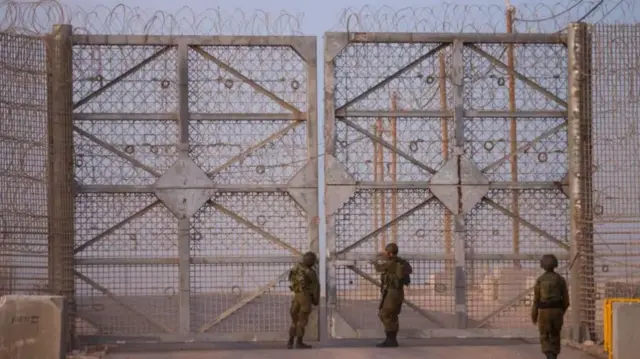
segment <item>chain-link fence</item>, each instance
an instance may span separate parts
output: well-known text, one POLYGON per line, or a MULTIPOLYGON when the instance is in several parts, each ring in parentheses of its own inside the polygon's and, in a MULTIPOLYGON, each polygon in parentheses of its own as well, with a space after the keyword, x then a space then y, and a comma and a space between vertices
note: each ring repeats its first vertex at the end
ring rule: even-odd
MULTIPOLYGON (((1 1, 0 31, 0 294, 64 294, 71 302, 74 334, 102 338, 118 335, 164 335, 188 331, 218 339, 275 338, 287 330, 287 289, 283 274, 302 251, 318 249, 315 167, 319 146, 315 137, 315 39, 285 41, 277 35, 301 35, 302 15, 182 10, 176 14, 143 11, 122 6, 86 11, 47 1, 29 3, 1 1), (186 199, 216 193, 194 212, 160 192, 178 193, 175 181, 152 187, 187 152, 193 164, 214 182, 189 183, 186 199), (180 98, 179 47, 186 46, 187 98, 180 98), (215 44, 173 35, 260 35, 217 39, 215 44), (186 100, 191 123, 177 121, 186 100), (174 221, 176 214, 194 214, 190 222, 174 221), (152 35, 126 39, 129 34, 152 35)), ((436 111, 396 122, 398 132, 430 134, 418 141, 379 142, 389 135, 375 116, 362 121, 369 138, 354 133, 336 143, 342 160, 364 187, 343 210, 342 236, 375 241, 347 259, 363 259, 392 238, 411 233, 404 250, 426 255, 414 261, 416 271, 411 310, 426 318, 410 325, 422 330, 433 317, 424 308, 449 313, 433 322, 461 323, 458 301, 465 299, 472 326, 492 325, 508 330, 527 327, 528 278, 537 275, 535 253, 552 250, 548 240, 556 239, 572 250, 560 259, 574 287, 574 310, 566 320, 594 339, 602 339, 602 298, 640 296, 640 217, 637 158, 640 78, 636 50, 640 42, 638 25, 614 25, 610 22, 634 23, 632 1, 577 1, 559 7, 523 6, 511 15, 513 33, 563 32, 571 21, 583 20, 592 24, 576 44, 582 53, 572 78, 581 80, 577 111, 582 121, 573 129, 551 132, 563 124, 562 108, 540 108, 554 96, 566 99, 571 60, 563 45, 517 45, 513 50, 501 43, 478 45, 480 52, 464 48, 462 65, 476 88, 462 95, 481 120, 467 119, 465 150, 480 167, 496 164, 487 197, 493 205, 491 215, 485 202, 472 208, 467 247, 467 292, 450 298, 455 268, 453 216, 443 199, 428 199, 418 160, 439 171, 453 151, 455 129, 441 116, 454 101, 451 85, 438 86, 451 68, 452 54, 443 50, 429 66, 419 65, 410 80, 400 77, 383 96, 365 98, 363 107, 345 111, 364 120, 371 105, 388 116, 435 101, 436 111), (549 90, 544 97, 535 91, 510 93, 509 57, 515 57, 514 67, 549 90), (541 119, 528 112, 512 142, 506 111, 547 111, 541 119), (520 152, 519 181, 540 187, 545 180, 554 188, 518 188, 509 162, 514 150, 520 152), (404 190, 395 185, 381 192, 379 181, 406 182, 404 190), (502 292, 497 285, 501 278, 519 285, 502 292), (441 224, 442 229, 428 229, 424 217, 441 224), (496 59, 508 68, 495 77, 496 59), (350 216, 361 220, 360 227, 346 226, 350 216), (422 221, 403 214, 422 210, 422 221), (580 147, 566 146, 573 132, 580 147), (542 131, 547 140, 530 145, 542 131), (508 271, 529 268, 525 277, 508 271), (387 164, 395 151, 402 159, 387 164)), ((509 21, 502 7, 444 5, 433 9, 375 9, 345 10, 338 32, 503 33, 509 21)), ((441 43, 405 45, 386 39, 381 47, 354 43, 337 57, 341 66, 335 86, 342 105, 386 77, 372 72, 373 67, 389 71, 414 60, 441 43)), ((364 289, 346 296, 344 306, 354 315, 377 297, 372 276, 347 276, 345 266, 337 289, 348 293, 362 281, 364 289)), ((364 316, 349 320, 377 332, 377 323, 364 316)))
POLYGON ((47 204, 48 195, 47 168, 49 148, 47 120, 48 113, 47 90, 48 71, 47 66, 47 53, 45 44, 41 39, 15 34, 1 33, 0 38, 0 80, 2 84, 0 88, 0 136, 2 145, 0 149, 0 177, 1 209, 0 222, 2 226, 0 252, 0 293, 28 293, 39 294, 48 292, 48 250, 49 216, 47 204))
POLYGON ((580 224, 586 231, 583 244, 585 249, 593 249, 593 254, 581 252, 585 267, 581 277, 588 285, 579 293, 589 306, 583 307, 582 319, 587 323, 592 323, 597 339, 602 339, 603 298, 640 298, 640 181, 640 162, 637 153, 640 148, 640 61, 637 50, 640 45, 640 26, 635 25, 596 25, 590 27, 591 65, 590 73, 581 74, 591 78, 591 88, 588 95, 592 102, 589 106, 584 108, 585 114, 592 122, 591 133, 585 134, 592 140, 592 146, 584 148, 586 156, 583 163, 585 175, 592 177, 591 190, 587 191, 584 221, 580 224))

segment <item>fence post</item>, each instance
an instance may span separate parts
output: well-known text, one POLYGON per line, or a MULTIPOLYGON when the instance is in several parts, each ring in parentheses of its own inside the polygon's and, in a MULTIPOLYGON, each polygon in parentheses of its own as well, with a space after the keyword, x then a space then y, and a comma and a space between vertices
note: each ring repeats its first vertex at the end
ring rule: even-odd
POLYGON ((67 342, 70 346, 74 337, 74 326, 75 310, 74 301, 75 295, 73 258, 74 254, 74 195, 73 186, 74 176, 73 153, 73 127, 72 118, 73 106, 72 73, 72 25, 53 25, 52 33, 47 36, 47 61, 48 81, 47 85, 48 117, 48 173, 49 263, 49 289, 54 294, 64 296, 68 302, 69 315, 67 324, 68 332, 67 342))
POLYGON ((595 340, 595 299, 593 225, 592 182, 592 131, 591 64, 591 38, 588 25, 583 23, 574 23, 569 26, 568 33, 568 121, 569 181, 570 201, 570 224, 571 256, 570 283, 571 309, 570 326, 572 339, 581 342, 587 339, 595 340))

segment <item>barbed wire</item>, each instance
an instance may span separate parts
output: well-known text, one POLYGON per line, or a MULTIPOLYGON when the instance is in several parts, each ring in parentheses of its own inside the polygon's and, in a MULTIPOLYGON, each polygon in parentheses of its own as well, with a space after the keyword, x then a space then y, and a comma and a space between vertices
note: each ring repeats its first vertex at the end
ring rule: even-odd
POLYGON ((41 35, 50 32, 53 24, 73 24, 75 33, 108 34, 200 35, 298 35, 302 33, 301 28, 303 14, 291 14, 284 10, 274 14, 259 10, 250 13, 239 9, 229 10, 218 8, 210 8, 203 11, 198 11, 186 6, 174 13, 128 6, 122 3, 114 7, 100 6, 89 9, 69 6, 55 0, 44 0, 27 2, 12 0, 0 0, 0 31, 31 35, 41 35))
MULTIPOLYGON (((338 16, 338 22, 330 31, 367 32, 504 32, 506 28, 506 5, 464 5, 448 3, 442 3, 437 6, 427 7, 394 9, 388 6, 378 7, 368 6, 344 9, 338 16)), ((567 3, 561 2, 551 5, 541 3, 535 4, 517 5, 513 31, 524 33, 531 32, 554 32, 563 30, 571 22, 583 21, 593 23, 634 23, 638 19, 634 16, 635 0, 572 0, 567 3)))

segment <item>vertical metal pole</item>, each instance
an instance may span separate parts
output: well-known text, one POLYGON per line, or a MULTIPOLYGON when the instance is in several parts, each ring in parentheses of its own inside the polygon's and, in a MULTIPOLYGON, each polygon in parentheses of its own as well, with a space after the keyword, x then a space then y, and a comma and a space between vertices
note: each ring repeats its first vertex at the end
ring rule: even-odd
MULTIPOLYGON (((373 226, 372 230, 376 230, 380 227, 379 220, 379 194, 377 189, 374 189, 373 193, 372 204, 373 226)), ((379 153, 378 149, 379 145, 377 142, 373 142, 373 161, 374 181, 376 184, 380 182, 380 176, 378 163, 379 161, 379 153)), ((373 241, 374 249, 376 253, 381 251, 380 246, 380 240, 378 236, 376 236, 373 241)), ((377 120, 373 128, 374 134, 377 138, 379 135, 379 126, 377 120)))
MULTIPOLYGON (((510 71, 508 75, 509 97, 509 112, 516 112, 515 93, 516 86, 514 73, 510 71)), ((519 221, 515 217, 512 221, 512 248, 514 254, 519 254, 520 250, 520 240, 519 221)), ((516 153, 518 148, 517 137, 517 119, 513 116, 510 120, 510 153, 516 153)), ((506 16, 507 33, 513 33, 513 23, 515 15, 515 8, 511 7, 507 9, 506 16)), ((508 69, 515 70, 514 44, 507 44, 507 53, 508 69)), ((513 182, 518 182, 518 169, 517 156, 513 156, 510 160, 511 177, 513 182)), ((512 210, 515 215, 519 217, 519 194, 517 188, 512 191, 512 210)), ((514 259, 514 266, 520 269, 520 261, 514 259)))
MULTIPOLYGON (((309 232, 309 242, 310 250, 317 254, 319 259, 320 252, 319 235, 319 211, 318 202, 319 198, 318 183, 318 155, 319 151, 318 144, 317 100, 317 44, 314 37, 312 46, 313 50, 313 57, 306 57, 307 95, 307 121, 306 125, 307 133, 307 149, 308 161, 317 164, 314 172, 315 202, 314 211, 307 213, 307 217, 309 232)), ((308 330, 310 338, 314 337, 323 340, 320 329, 323 325, 321 320, 316 320, 317 326, 314 328, 310 326, 308 330)), ((317 313, 319 319, 326 316, 322 308, 317 313)))
POLYGON ((578 341, 589 339, 595 340, 595 291, 593 254, 594 250, 593 237, 592 171, 592 128, 591 75, 591 38, 587 23, 570 24, 568 31, 568 66, 569 70, 568 133, 570 209, 571 249, 572 265, 570 271, 571 316, 570 321, 572 339, 578 341))
MULTIPOLYGON (((378 178, 377 182, 382 184, 385 180, 384 155, 384 147, 380 144, 376 142, 377 148, 377 160, 376 164, 377 168, 378 178)), ((378 212, 379 210, 380 225, 383 226, 386 222, 386 203, 385 205, 386 197, 384 189, 377 189, 377 194, 379 203, 378 212)), ((382 118, 378 118, 376 125, 376 136, 382 138, 384 133, 383 123, 382 118)), ((386 230, 380 233, 380 251, 383 251, 386 245, 386 230)))
MULTIPOLYGON (((442 111, 446 111, 448 109, 446 84, 446 68, 445 53, 441 52, 439 56, 439 84, 440 106, 442 111)), ((450 255, 453 249, 451 227, 451 215, 449 210, 445 207, 444 212, 444 246, 445 254, 450 255)), ((449 158, 449 130, 448 126, 449 118, 443 116, 441 119, 442 143, 442 153, 445 163, 449 158)), ((445 273, 452 273, 452 265, 448 261, 445 265, 445 273)))
MULTIPOLYGON (((179 332, 187 335, 190 331, 190 218, 185 217, 178 220, 178 241, 179 271, 179 332)), ((177 70, 178 92, 178 112, 179 142, 178 144, 179 156, 189 157, 189 129, 188 72, 188 42, 181 41, 178 45, 177 52, 177 70)))
POLYGON ((465 236, 466 232, 464 217, 461 213, 463 200, 461 186, 461 157, 464 152, 464 115, 463 88, 464 66, 463 51, 464 45, 460 40, 456 39, 453 43, 453 65, 452 72, 454 119, 455 128, 454 141, 454 155, 456 155, 458 162, 458 185, 456 189, 458 192, 458 209, 457 213, 454 217, 454 235, 455 241, 454 245, 455 273, 454 280, 455 286, 455 299, 456 327, 460 329, 466 328, 468 320, 467 313, 467 293, 466 270, 465 236))
MULTIPOLYGON (((392 139, 392 145, 394 149, 391 154, 391 179, 394 186, 397 182, 397 153, 395 149, 397 149, 397 119, 395 116, 390 118, 390 128, 392 139)), ((391 221, 397 217, 397 190, 393 190, 391 194, 391 221)), ((397 93, 393 91, 391 99, 391 109, 394 113, 398 110, 397 97, 397 93)), ((397 243, 398 235, 398 228, 396 224, 394 224, 391 229, 391 243, 397 243)))
POLYGON ((75 334, 75 304, 74 255, 74 238, 75 234, 74 217, 74 194, 73 125, 72 116, 73 108, 72 25, 53 25, 53 32, 47 39, 48 85, 48 144, 49 148, 48 171, 49 260, 49 287, 52 293, 65 297, 68 302, 67 342, 72 347, 75 334))
MULTIPOLYGON (((326 204, 329 203, 332 194, 329 186, 326 185, 326 177, 325 177, 324 198, 325 211, 324 212, 326 223, 325 231, 326 263, 325 303, 326 313, 323 319, 327 321, 327 329, 325 334, 331 336, 330 332, 333 332, 332 321, 329 316, 333 315, 337 304, 337 280, 335 263, 333 263, 336 251, 336 233, 335 214, 326 212, 326 204)), ((335 64, 332 58, 329 57, 331 42, 325 39, 324 60, 324 145, 325 155, 333 155, 335 151, 336 138, 335 113, 335 64)), ((327 171, 328 167, 326 157, 323 157, 324 169, 325 176, 327 171)))

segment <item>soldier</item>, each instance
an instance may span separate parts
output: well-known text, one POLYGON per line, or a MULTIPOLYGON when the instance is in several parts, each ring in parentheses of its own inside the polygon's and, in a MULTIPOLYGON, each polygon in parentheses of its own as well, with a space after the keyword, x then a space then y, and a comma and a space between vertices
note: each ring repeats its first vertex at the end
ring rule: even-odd
POLYGON ((377 345, 377 347, 398 347, 397 336, 399 326, 398 319, 404 299, 404 286, 410 283, 410 275, 412 271, 411 267, 409 263, 397 256, 398 252, 398 246, 394 243, 390 243, 385 247, 385 251, 379 255, 383 257, 383 261, 373 261, 372 263, 376 271, 381 273, 381 292, 382 296, 379 308, 379 317, 384 326, 386 336, 385 340, 377 345))
POLYGON ((290 289, 294 294, 290 309, 291 323, 289 331, 289 339, 287 345, 288 350, 294 348, 294 338, 295 340, 295 347, 299 349, 310 349, 312 346, 303 343, 305 328, 312 310, 312 305, 316 307, 319 303, 320 287, 318 277, 314 268, 317 258, 314 252, 308 252, 303 255, 302 262, 298 263, 289 273, 290 289))
POLYGON ((568 288, 565 279, 553 270, 558 267, 558 260, 554 255, 548 254, 541 257, 540 266, 546 271, 537 280, 534 289, 534 298, 531 313, 531 318, 533 323, 538 325, 542 351, 546 356, 547 359, 556 359, 561 349, 561 332, 563 324, 563 317, 570 304, 569 299, 568 288))

